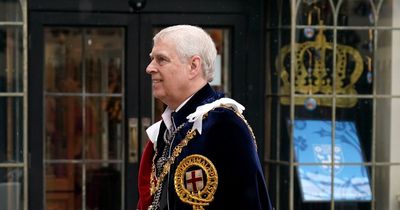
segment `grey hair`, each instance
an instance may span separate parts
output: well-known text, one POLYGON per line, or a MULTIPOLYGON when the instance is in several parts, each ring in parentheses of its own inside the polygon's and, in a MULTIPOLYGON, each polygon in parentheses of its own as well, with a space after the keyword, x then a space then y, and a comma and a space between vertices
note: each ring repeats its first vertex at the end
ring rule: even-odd
POLYGON ((162 30, 154 36, 153 41, 155 43, 161 39, 166 39, 174 43, 178 54, 181 58, 188 59, 196 55, 200 56, 202 62, 201 64, 203 71, 205 79, 209 82, 213 81, 215 69, 215 61, 217 53, 216 49, 215 44, 209 35, 201 28, 196 26, 186 25, 177 25, 168 27, 162 30))

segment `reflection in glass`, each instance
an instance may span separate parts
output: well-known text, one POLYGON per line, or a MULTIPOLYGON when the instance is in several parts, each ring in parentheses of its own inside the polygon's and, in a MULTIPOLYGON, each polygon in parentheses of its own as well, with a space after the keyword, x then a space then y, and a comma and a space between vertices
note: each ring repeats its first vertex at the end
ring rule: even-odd
MULTIPOLYGON (((324 97, 309 95, 310 96, 296 97, 295 96, 295 101, 298 101, 299 105, 295 106, 295 118, 306 119, 320 119, 331 120, 332 118, 331 107, 327 106, 320 106, 321 102, 325 103, 326 104, 332 104, 332 98, 328 97, 324 97)), ((289 117, 289 112, 288 110, 287 116, 288 119, 289 117)), ((290 107, 286 106, 287 110, 290 107)))
POLYGON ((23 192, 23 168, 0 168, 0 209, 9 210, 23 210, 23 199, 24 201, 23 192))
POLYGON ((46 133, 45 144, 45 157, 47 160, 56 159, 81 159, 82 147, 83 130, 82 117, 83 115, 81 107, 82 107, 82 102, 80 97, 66 96, 62 97, 48 96, 45 99, 45 128, 46 133))
POLYGON ((379 13, 379 16, 375 17, 377 18, 377 24, 378 26, 382 26, 397 27, 398 23, 397 18, 398 17, 394 18, 396 13, 397 9, 393 9, 397 7, 397 2, 389 0, 374 0, 374 3, 379 10, 376 12, 379 13))
MULTIPOLYGON (((17 21, 22 21, 22 8, 21 1, 15 0, 5 0, 1 1, 0 2, 0 21, 8 21, 12 22, 17 21)), ((22 40, 20 43, 22 44, 22 40)))
POLYGON ((381 98, 376 101, 375 133, 376 143, 375 145, 376 149, 376 162, 395 163, 400 163, 400 153, 398 152, 400 131, 399 127, 400 123, 400 114, 399 110, 400 104, 400 98, 381 98))
POLYGON ((210 35, 214 42, 216 46, 217 52, 217 56, 215 66, 215 71, 214 80, 209 84, 218 91, 224 92, 225 94, 229 95, 231 90, 230 85, 230 71, 229 73, 230 66, 230 34, 228 29, 212 28, 205 28, 206 32, 210 35))
POLYGON ((336 121, 349 121, 354 122, 355 129, 357 130, 357 135, 359 139, 360 143, 361 150, 366 162, 370 162, 372 157, 371 158, 372 152, 372 139, 373 135, 372 128, 372 115, 366 113, 373 113, 373 100, 369 99, 359 98, 357 105, 349 109, 337 107, 336 110, 336 121))
POLYGON ((265 11, 266 18, 265 18, 267 26, 270 28, 279 27, 286 27, 290 26, 291 16, 290 18, 291 10, 291 1, 289 0, 282 0, 278 1, 267 1, 265 2, 266 6, 266 13, 265 11))
POLYGON ((383 166, 378 166, 374 167, 375 171, 375 193, 374 191, 375 199, 375 209, 388 209, 392 210, 398 209, 399 205, 399 193, 398 189, 399 184, 398 177, 400 177, 400 165, 385 165, 383 166))
MULTIPOLYGON (((109 167, 104 167, 99 169, 93 170, 88 170, 87 173, 86 185, 87 187, 87 199, 86 203, 87 205, 87 209, 114 209, 116 210, 121 209, 121 173, 121 169, 122 165, 109 164, 109 167)), ((96 168, 90 165, 92 164, 88 164, 88 168, 96 168)))
POLYGON ((318 163, 317 165, 311 166, 306 166, 300 165, 298 168, 298 174, 302 189, 303 201, 327 201, 331 200, 331 194, 330 190, 331 184, 331 175, 335 174, 335 192, 334 196, 335 200, 370 200, 371 196, 368 175, 364 167, 360 166, 345 166, 340 164, 347 163, 364 163, 363 154, 357 129, 353 121, 336 121, 335 126, 335 141, 332 145, 332 122, 327 120, 314 120, 296 119, 293 125, 294 148, 296 159, 300 164, 305 163, 318 163))
POLYGON ((78 167, 79 166, 71 163, 46 163, 45 166, 45 177, 46 187, 47 191, 72 191, 76 190, 76 186, 74 183, 78 182, 80 178, 76 176, 79 171, 78 167))
POLYGON ((298 179, 302 196, 302 200, 305 202, 330 201, 332 197, 331 189, 333 186, 334 195, 334 199, 338 201, 368 201, 372 199, 369 176, 365 167, 363 166, 352 166, 334 165, 334 183, 332 186, 332 175, 331 171, 325 169, 331 169, 331 166, 324 165, 318 166, 301 166, 303 165, 296 167, 298 175, 298 179))
POLYGON ((398 138, 400 131, 398 127, 400 116, 398 109, 400 105, 399 58, 399 51, 396 47, 400 36, 398 32, 399 21, 395 18, 399 9, 397 1, 379 0, 302 0, 289 2, 285 0, 266 3, 276 8, 285 3, 287 7, 294 3, 298 5, 295 29, 295 34, 290 34, 291 26, 283 24, 284 20, 290 19, 292 14, 288 11, 285 17, 271 17, 284 13, 279 9, 271 9, 271 16, 266 24, 267 28, 266 88, 266 147, 271 146, 271 163, 266 164, 267 169, 287 163, 289 167, 295 167, 294 171, 289 170, 276 179, 286 179, 288 184, 284 186, 277 183, 273 188, 280 192, 293 191, 293 199, 287 205, 287 194, 277 199, 277 209, 287 210, 324 209, 338 210, 357 209, 361 210, 374 209, 397 209, 399 205, 397 198, 398 181, 395 177, 400 176, 400 171, 397 166, 400 162, 398 138), (329 121, 332 128, 335 119, 335 129, 318 129, 300 137, 298 126, 288 126, 291 114, 297 120, 312 122, 329 121), (338 162, 324 177, 322 172, 312 174, 303 168, 323 167, 319 162, 321 159, 328 162, 338 162), (304 184, 317 196, 316 201, 326 189, 326 201, 304 202, 304 184), (349 153, 353 156, 357 154, 358 159, 340 164, 342 160, 349 160, 343 147, 337 151, 337 146, 344 146, 353 147, 355 151, 349 153), (346 177, 332 179, 331 174, 343 173, 345 171, 356 171, 363 176, 357 180, 346 173, 346 177), (332 137, 334 130, 335 147, 319 146, 325 139, 318 135, 326 133, 328 143, 332 137), (298 153, 305 153, 306 148, 313 148, 312 154, 304 155, 306 162, 300 162, 298 153), (325 188, 318 189, 319 185, 311 185, 310 181, 327 180, 325 188), (354 195, 352 200, 342 196, 349 193, 354 195), (295 39, 296 45, 290 45, 291 38, 295 39), (329 199, 333 189, 335 200, 329 199), (291 52, 295 52, 295 58, 289 56, 291 52), (294 182, 290 182, 290 177, 295 177, 294 182), (352 129, 347 129, 350 122, 352 129), (333 15, 333 11, 337 11, 337 15, 333 15), (290 74, 293 69, 295 75, 290 74), (293 140, 294 146, 289 141, 293 140))
POLYGON ((86 126, 85 129, 86 147, 85 158, 88 159, 106 160, 113 159, 122 159, 122 126, 122 106, 120 97, 107 97, 101 98, 93 97, 86 100, 85 122, 86 126))
POLYGON ((399 54, 397 46, 396 49, 389 47, 400 41, 400 31, 398 30, 388 31, 390 30, 383 30, 377 32, 377 53, 374 58, 375 63, 376 64, 372 66, 375 67, 374 81, 376 81, 376 94, 387 95, 393 94, 396 95, 400 95, 400 88, 394 88, 398 82, 398 68, 397 61, 396 63, 399 54))
POLYGON ((266 50, 268 51, 267 56, 266 62, 267 68, 271 70, 271 74, 266 74, 266 90, 267 94, 278 94, 280 91, 281 82, 280 75, 281 77, 281 72, 283 68, 290 69, 290 65, 283 59, 288 59, 284 53, 280 53, 282 49, 285 49, 284 46, 290 43, 290 29, 282 29, 280 30, 273 30, 267 31, 267 35, 270 39, 267 40, 267 46, 266 50), (278 65, 283 62, 285 65, 278 65))
POLYGON ((46 40, 44 61, 45 63, 45 75, 44 86, 46 91, 51 92, 82 92, 82 47, 82 33, 80 28, 44 28, 44 40, 46 40))
POLYGON ((288 138, 284 138, 287 136, 285 120, 280 118, 285 111, 279 102, 279 97, 267 97, 266 100, 266 106, 269 111, 268 112, 269 116, 274 119, 274 123, 268 122, 269 124, 265 131, 267 145, 271 145, 265 148, 265 155, 264 159, 279 160, 289 161, 288 154, 288 148, 283 145, 289 145, 288 138))
MULTIPOLYGON (((0 168, 0 183, 20 183, 22 184, 24 178, 23 175, 23 169, 21 168, 15 168, 9 167, 11 168, 0 168)), ((22 188, 22 185, 21 186, 22 188)))
MULTIPOLYGON (((61 207, 66 210, 82 209, 83 202, 91 206, 106 206, 111 201, 106 199, 89 197, 89 190, 95 193, 99 189, 91 185, 92 173, 96 173, 99 177, 103 177, 102 170, 108 170, 110 162, 123 162, 123 96, 123 80, 124 32, 123 28, 45 27, 44 32, 45 41, 44 70, 44 125, 45 129, 44 150, 44 169, 46 173, 45 181, 46 203, 46 209, 56 209, 61 207)), ((121 185, 115 185, 113 194, 121 193, 121 185)), ((113 201, 110 205, 115 206, 116 201, 120 206, 121 199, 113 201)), ((117 177, 121 182, 122 174, 118 172, 117 177)))
POLYGON ((354 0, 350 1, 344 1, 340 4, 338 21, 338 25, 341 26, 374 26, 375 22, 375 14, 374 10, 376 10, 378 5, 374 5, 371 0, 354 0))
POLYGON ((9 163, 21 163, 23 160, 23 111, 23 99, 20 97, 0 97, 0 163, 6 162, 9 163))
POLYGON ((78 200, 74 200, 74 193, 68 192, 47 192, 45 196, 46 198, 46 203, 45 210, 60 210, 58 209, 65 210, 63 209, 72 210, 79 210, 83 209, 82 206, 81 202, 78 200))
POLYGON ((271 201, 273 204, 276 210, 281 209, 286 209, 284 210, 290 209, 289 207, 289 203, 287 198, 290 196, 289 193, 289 188, 290 178, 289 176, 290 172, 290 168, 288 165, 280 164, 267 164, 266 169, 269 175, 267 179, 268 179, 267 184, 268 190, 270 194, 271 201))
POLYGON ((301 1, 297 10, 297 25, 305 25, 309 26, 322 24, 325 25, 333 25, 334 21, 333 22, 334 16, 334 8, 332 8, 329 0, 318 1, 314 0, 301 0, 301 1))
POLYGON ((83 42, 85 49, 85 75, 86 92, 95 93, 103 93, 107 92, 112 93, 121 93, 121 70, 122 66, 121 59, 123 56, 123 41, 124 37, 123 30, 119 28, 97 28, 95 29, 83 31, 83 42))
MULTIPOLYGON (((309 40, 304 40, 302 35, 298 36, 298 40, 295 46, 295 55, 294 62, 296 65, 294 70, 295 74, 294 85, 291 84, 291 69, 292 59, 290 55, 292 47, 291 45, 287 45, 281 48, 276 58, 276 69, 280 69, 281 88, 280 93, 288 96, 291 92, 291 88, 294 88, 296 94, 304 94, 314 99, 313 103, 317 103, 318 106, 323 106, 328 107, 332 106, 331 100, 317 99, 311 95, 317 94, 328 95, 334 94, 343 95, 349 95, 358 94, 355 86, 359 81, 364 69, 364 65, 363 58, 358 50, 348 45, 344 45, 337 43, 336 44, 331 40, 334 31, 319 29, 315 39, 309 40)), ((337 100, 336 106, 344 108, 350 108, 356 105, 358 99, 352 98, 342 98, 337 100)), ((285 105, 289 105, 289 98, 282 98, 281 102, 285 105)), ((304 101, 296 99, 294 104, 299 105, 304 104, 304 101)))
MULTIPOLYGON (((0 92, 22 92, 23 82, 22 78, 23 72, 23 58, 22 37, 23 33, 22 31, 22 27, 10 26, 0 26, 0 53, 0 72, 0 92)), ((0 6, 2 3, 0 1, 0 6)))
POLYGON ((45 191, 46 202, 45 205, 45 209, 51 210, 54 209, 59 209, 59 208, 68 210, 81 209, 81 205, 82 183, 81 179, 82 172, 81 165, 77 164, 67 163, 49 163, 45 165, 45 178, 44 176, 46 190, 45 191))
POLYGON ((20 210, 24 209, 25 200, 24 195, 24 180, 27 179, 23 169, 28 166, 24 161, 24 153, 28 153, 24 149, 24 135, 26 132, 24 129, 24 99, 26 95, 24 91, 24 64, 24 52, 25 50, 23 42, 24 29, 23 14, 22 8, 26 1, 8 0, 0 1, 0 94, 4 95, 0 97, 0 166, 0 197, 0 210, 20 210), (14 167, 17 163, 20 167, 18 168, 14 167))

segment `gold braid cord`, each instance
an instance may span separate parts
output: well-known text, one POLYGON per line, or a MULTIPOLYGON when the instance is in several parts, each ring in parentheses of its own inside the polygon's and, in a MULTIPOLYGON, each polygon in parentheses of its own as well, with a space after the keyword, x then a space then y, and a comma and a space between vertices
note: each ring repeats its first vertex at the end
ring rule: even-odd
POLYGON ((243 115, 235 110, 235 109, 230 106, 223 105, 220 107, 232 110, 239 118, 241 118, 248 128, 250 132, 250 134, 252 135, 253 141, 256 149, 257 151, 257 147, 256 138, 254 134, 253 130, 243 115))
POLYGON ((165 164, 164 163, 163 169, 159 177, 156 177, 155 166, 155 158, 157 155, 157 151, 153 158, 152 171, 150 178, 150 191, 151 195, 155 195, 154 194, 159 188, 165 177, 169 172, 172 164, 174 164, 175 160, 179 155, 182 151, 183 147, 187 146, 188 142, 193 139, 196 134, 196 131, 190 129, 187 133, 184 139, 175 147, 171 156, 165 164))

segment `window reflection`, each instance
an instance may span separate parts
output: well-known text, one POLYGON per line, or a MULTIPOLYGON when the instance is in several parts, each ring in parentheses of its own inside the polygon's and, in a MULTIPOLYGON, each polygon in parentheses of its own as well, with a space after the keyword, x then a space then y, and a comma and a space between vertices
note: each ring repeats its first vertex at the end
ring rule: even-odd
POLYGON ((61 207, 66 210, 81 209, 83 203, 88 204, 89 209, 96 209, 100 206, 106 206, 110 209, 118 209, 121 201, 120 199, 110 200, 104 199, 98 184, 104 182, 109 189, 114 189, 113 194, 121 196, 121 185, 111 180, 122 180, 121 165, 123 165, 123 80, 124 32, 123 28, 94 28, 72 27, 46 27, 44 35, 45 44, 44 95, 44 119, 45 134, 44 145, 46 181, 45 189, 46 193, 46 209, 57 209, 61 207))
POLYGON ((298 12, 297 21, 297 25, 305 25, 309 26, 318 25, 322 20, 325 25, 333 25, 334 21, 334 12, 333 8, 332 8, 329 0, 321 0, 323 1, 315 0, 302 0, 299 5, 297 10, 298 12))
POLYGON ((23 59, 21 59, 23 54, 22 41, 22 28, 14 26, 0 26, 0 92, 22 92, 23 83, 22 80, 22 74, 23 70, 22 65, 23 59))
MULTIPOLYGON (((288 1, 282 0, 268 3, 268 11, 278 16, 272 16, 267 24, 267 30, 266 107, 266 139, 265 143, 267 150, 265 160, 266 171, 269 171, 271 188, 275 190, 277 209, 381 209, 391 209, 390 204, 395 204, 395 193, 386 188, 398 182, 391 175, 385 176, 392 167, 395 174, 400 158, 393 149, 400 134, 394 127, 398 124, 399 114, 396 110, 399 106, 399 84, 397 71, 399 50, 395 47, 399 39, 397 28, 400 24, 396 15, 398 3, 382 0, 371 1, 367 0, 346 1, 326 0, 306 0, 296 1, 296 24, 292 35, 290 25, 291 8, 284 5, 293 5, 288 1), (328 169, 345 167, 350 169, 363 168, 363 180, 369 179, 370 183, 364 186, 370 187, 372 200, 381 199, 383 194, 387 197, 386 201, 374 202, 361 202, 357 199, 346 202, 328 198, 326 202, 308 202, 302 198, 306 179, 300 180, 299 175, 304 178, 307 172, 301 169, 305 167, 321 167, 328 156, 332 156, 328 169), (323 140, 317 138, 299 139, 291 123, 297 120, 318 121, 330 121, 331 129, 317 130, 313 135, 325 133, 331 141, 327 150, 332 152, 314 159, 315 153, 308 156, 310 164, 298 162, 296 155, 303 148, 317 146, 318 152, 322 151, 318 145, 323 140), (336 148, 344 142, 351 143, 358 138, 357 152, 343 153, 335 159, 331 148, 336 148), (349 132, 344 133, 339 129, 344 121, 352 124, 357 134, 350 140, 349 132), (362 158, 346 165, 347 157, 356 153, 362 158), (286 199, 291 190, 294 194, 292 203, 288 204, 286 199), (296 168, 294 170, 279 170, 283 165, 296 168), (387 165, 386 169, 381 169, 379 164, 387 165), (319 141, 311 145, 304 142, 319 141), (295 45, 290 41, 294 39, 295 45)), ((318 189, 332 194, 341 191, 336 175, 334 181, 328 181, 329 185, 318 189)), ((357 189, 354 193, 360 193, 363 189, 357 189)), ((349 186, 355 182, 348 181, 349 186)), ((343 173, 339 170, 334 173, 343 173)), ((359 179, 358 184, 363 182, 359 179)))
MULTIPOLYGON (((12 22, 17 21, 22 21, 22 18, 21 1, 15 0, 4 0, 0 2, 0 21, 8 21, 12 22)), ((20 42, 21 44, 23 43, 21 42, 20 42)))
POLYGON ((22 121, 23 105, 23 99, 20 97, 0 97, 0 163, 21 163, 23 160, 23 125, 22 121))
POLYGON ((26 208, 24 195, 27 188, 24 182, 27 178, 24 173, 24 169, 28 164, 24 162, 24 158, 27 153, 24 149, 24 140, 26 131, 24 129, 24 115, 25 111, 24 100, 26 95, 23 85, 23 78, 26 72, 24 72, 24 52, 23 37, 24 30, 23 13, 22 9, 25 1, 9 0, 4 1, 0 1, 0 98, 0 191, 0 209, 10 209, 21 210, 26 208))
POLYGON ((23 210, 23 180, 24 178, 23 173, 23 169, 17 168, 0 168, 0 209, 4 209, 9 210, 7 209, 23 210))
POLYGON ((373 26, 375 22, 376 9, 377 9, 378 4, 374 3, 372 2, 374 1, 366 0, 354 0, 352 1, 343 1, 339 9, 339 12, 340 16, 338 21, 338 25, 345 26, 373 26))
POLYGON ((219 29, 205 28, 206 32, 210 35, 214 42, 216 46, 217 52, 217 56, 215 66, 215 71, 214 80, 209 84, 215 89, 229 95, 231 93, 230 84, 230 71, 229 73, 230 66, 230 62, 229 58, 230 54, 230 37, 228 29, 219 29))

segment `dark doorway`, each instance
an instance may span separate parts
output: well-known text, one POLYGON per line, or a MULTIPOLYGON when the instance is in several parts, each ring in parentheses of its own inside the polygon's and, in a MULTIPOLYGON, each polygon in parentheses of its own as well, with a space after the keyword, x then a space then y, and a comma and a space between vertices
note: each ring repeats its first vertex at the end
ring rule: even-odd
POLYGON ((208 31, 216 42, 220 58, 219 80, 212 86, 245 103, 247 86, 243 79, 247 77, 246 42, 245 16, 236 14, 178 14, 106 12, 102 13, 67 11, 46 11, 37 8, 30 13, 29 24, 30 43, 29 52, 29 145, 31 157, 29 203, 31 209, 53 209, 61 207, 65 209, 94 209, 102 207, 117 209, 135 209, 137 198, 137 175, 142 147, 147 140, 144 129, 157 119, 159 110, 156 102, 151 95, 150 79, 145 71, 152 45, 153 34, 164 27, 176 24, 190 24, 202 26, 208 31))

